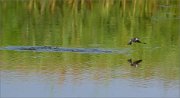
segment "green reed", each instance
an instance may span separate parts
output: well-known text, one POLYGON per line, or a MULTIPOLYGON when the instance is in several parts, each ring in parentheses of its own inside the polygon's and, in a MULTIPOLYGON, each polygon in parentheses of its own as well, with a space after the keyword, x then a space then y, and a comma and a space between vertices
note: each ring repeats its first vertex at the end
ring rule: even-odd
MULTIPOLYGON (((17 5, 19 6, 19 5, 24 7, 24 9, 28 9, 30 11, 37 11, 42 14, 45 13, 46 13, 46 11, 53 13, 58 13, 59 9, 60 10, 62 11, 61 13, 63 13, 63 11, 62 10, 66 7, 70 8, 70 9, 79 11, 84 10, 92 10, 92 12, 94 8, 98 6, 101 10, 102 11, 108 12, 114 9, 112 8, 115 6, 122 9, 120 12, 123 16, 150 16, 157 12, 161 7, 159 6, 164 6, 164 7, 169 5, 176 4, 176 5, 180 4, 180 1, 178 0, 12 0, 14 1, 8 0, 1 0, 0 2, 2 7, 7 8, 8 5, 14 6, 17 5)), ((180 13, 177 11, 175 11, 174 15, 175 14, 180 13)))
MULTIPOLYGON (((107 48, 127 48, 127 41, 131 38, 135 36, 141 37, 148 44, 144 46, 140 45, 134 45, 132 48, 138 52, 132 54, 131 58, 140 58, 144 60, 142 65, 145 64, 150 64, 142 66, 143 70, 139 70, 142 76, 147 78, 154 74, 154 66, 158 66, 156 70, 159 70, 165 78, 170 79, 174 77, 175 80, 178 79, 179 73, 178 67, 179 53, 177 47, 179 44, 180 39, 179 32, 179 10, 180 0, 0 0, 0 46, 16 45, 20 46, 26 45, 30 46, 39 45, 46 46, 46 45, 66 47, 107 48), (161 61, 162 63, 157 65, 151 64, 152 61, 156 62, 161 61), (167 63, 163 63, 165 61, 172 61, 167 63), (155 50, 149 50, 149 47, 155 50), (162 46, 164 48, 157 49, 162 46)), ((68 69, 67 65, 73 65, 72 70, 76 71, 78 68, 81 74, 85 66, 92 66, 93 69, 102 70, 109 67, 108 72, 111 72, 111 68, 115 69, 122 66, 128 70, 132 67, 129 66, 127 61, 122 61, 119 59, 128 59, 131 57, 126 55, 96 54, 85 54, 63 53, 44 53, 26 52, 22 53, 3 51, 1 51, 0 60, 1 58, 0 64, 8 65, 1 68, 5 70, 8 69, 13 70, 21 66, 29 71, 29 69, 36 70, 43 70, 44 67, 50 71, 54 72, 58 71, 63 73, 64 70, 68 69), (61 69, 56 69, 58 65, 61 69), (18 60, 9 60, 13 58, 18 60), (91 61, 89 64, 86 62, 91 61), (37 58, 32 58, 37 56, 37 58), (21 57, 23 61, 22 63, 21 57), (38 66, 31 66, 36 65, 38 66)), ((133 73, 131 77, 137 77, 133 73)), ((104 74, 107 76, 112 74, 104 74)))

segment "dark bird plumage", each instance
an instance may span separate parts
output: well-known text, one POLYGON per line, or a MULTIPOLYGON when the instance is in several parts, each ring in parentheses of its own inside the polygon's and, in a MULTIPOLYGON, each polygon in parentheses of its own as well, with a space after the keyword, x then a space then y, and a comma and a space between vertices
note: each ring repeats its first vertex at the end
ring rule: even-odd
MULTIPOLYGON (((128 45, 130 45, 134 42, 135 43, 142 43, 140 40, 138 39, 140 38, 132 38, 128 43, 128 45)), ((145 44, 147 43, 143 43, 144 45, 145 44)))

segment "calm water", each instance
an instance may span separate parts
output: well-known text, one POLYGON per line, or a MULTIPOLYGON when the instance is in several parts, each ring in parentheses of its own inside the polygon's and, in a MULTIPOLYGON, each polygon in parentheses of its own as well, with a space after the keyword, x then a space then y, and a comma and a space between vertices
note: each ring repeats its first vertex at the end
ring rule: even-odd
POLYGON ((64 2, 60 1, 47 3, 15 0, 11 2, 7 1, 0 1, 0 56, 0 96, 3 97, 82 97, 180 97, 180 65, 179 60, 180 54, 179 50, 180 46, 179 41, 180 43, 180 12, 179 14, 180 4, 179 0, 156 0, 148 3, 146 2, 136 2, 136 6, 134 8, 134 2, 126 2, 126 7, 124 1, 125 0, 117 0, 115 3, 111 2, 104 2, 103 6, 101 2, 90 2, 80 3, 83 5, 80 8, 73 4, 73 2, 64 2), (23 47, 26 46, 39 46, 62 47, 62 48, 75 50, 80 49, 92 49, 112 51, 117 51, 112 53, 95 52, 50 51, 23 51, 14 49, 3 49, 6 47, 23 47), (126 45, 131 37, 138 37, 148 44, 140 44, 126 45), (133 61, 142 60, 137 67, 131 65, 128 61, 130 58, 133 61), (49 3, 49 7, 44 7, 43 4, 47 6, 49 3), (120 8, 118 4, 122 5, 120 8))

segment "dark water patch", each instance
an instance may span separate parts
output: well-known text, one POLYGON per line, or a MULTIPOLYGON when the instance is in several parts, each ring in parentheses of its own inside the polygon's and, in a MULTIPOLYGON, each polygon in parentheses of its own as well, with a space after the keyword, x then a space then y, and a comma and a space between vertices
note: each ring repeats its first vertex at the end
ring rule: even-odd
POLYGON ((131 48, 125 48, 118 50, 120 49, 111 49, 95 48, 69 48, 61 47, 45 46, 9 46, 5 47, 1 47, 0 50, 7 50, 22 51, 28 51, 43 52, 71 52, 86 53, 114 53, 123 54, 127 53, 130 49, 131 48))

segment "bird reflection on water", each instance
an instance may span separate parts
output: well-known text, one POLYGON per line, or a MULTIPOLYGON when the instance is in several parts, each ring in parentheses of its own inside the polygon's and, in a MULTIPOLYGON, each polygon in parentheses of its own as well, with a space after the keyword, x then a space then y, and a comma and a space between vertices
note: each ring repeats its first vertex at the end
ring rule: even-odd
POLYGON ((142 62, 141 58, 140 60, 132 61, 132 59, 128 59, 128 61, 132 67, 133 66, 138 67, 140 65, 138 64, 142 62))

